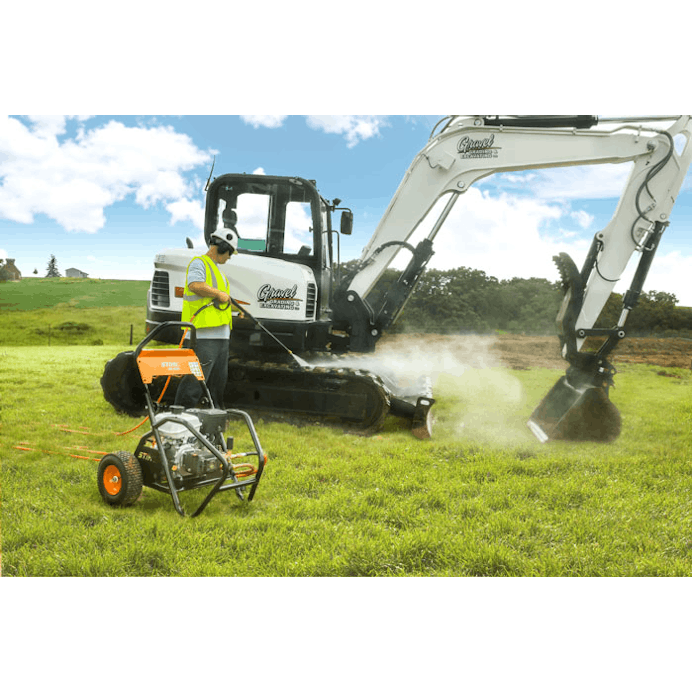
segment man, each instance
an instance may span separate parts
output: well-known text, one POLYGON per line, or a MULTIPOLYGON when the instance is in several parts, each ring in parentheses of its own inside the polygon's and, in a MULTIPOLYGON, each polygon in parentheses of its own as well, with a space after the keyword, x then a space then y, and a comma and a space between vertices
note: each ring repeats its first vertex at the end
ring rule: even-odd
MULTIPOLYGON (((238 235, 234 228, 222 228, 211 233, 209 251, 203 256, 195 257, 188 265, 183 299, 182 322, 191 322, 196 328, 197 341, 195 351, 199 360, 213 400, 212 405, 217 408, 223 408, 225 387, 227 382, 230 335, 232 324, 232 311, 230 301, 230 289, 228 281, 219 268, 229 260, 232 254, 237 254, 238 235)), ((187 375, 182 380, 176 393, 175 404, 190 409, 199 406, 203 390, 197 379, 187 375)))

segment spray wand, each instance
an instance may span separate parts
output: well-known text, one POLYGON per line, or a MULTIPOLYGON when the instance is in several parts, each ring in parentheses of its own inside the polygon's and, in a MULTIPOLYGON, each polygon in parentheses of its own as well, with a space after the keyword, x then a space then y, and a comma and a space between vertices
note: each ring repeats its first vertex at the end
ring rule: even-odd
POLYGON ((258 327, 268 335, 284 350, 290 355, 300 367, 311 368, 312 366, 307 362, 295 354, 273 334, 266 328, 253 316, 243 307, 231 297, 229 296, 231 303, 254 323, 258 327))

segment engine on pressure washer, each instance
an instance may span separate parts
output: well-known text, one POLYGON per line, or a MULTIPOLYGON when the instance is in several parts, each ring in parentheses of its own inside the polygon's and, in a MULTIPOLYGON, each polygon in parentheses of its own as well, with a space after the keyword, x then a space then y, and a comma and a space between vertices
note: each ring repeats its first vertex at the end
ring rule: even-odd
MULTIPOLYGON (((168 421, 159 426, 160 437, 174 479, 179 480, 205 477, 214 478, 221 476, 221 465, 217 457, 202 445, 184 424, 168 421)), ((164 415, 175 415, 184 420, 201 435, 207 438, 212 445, 219 447, 222 443, 223 435, 229 420, 229 414, 223 409, 185 409, 179 406, 172 406, 164 415)), ((228 438, 227 450, 232 447, 232 438, 228 438)))

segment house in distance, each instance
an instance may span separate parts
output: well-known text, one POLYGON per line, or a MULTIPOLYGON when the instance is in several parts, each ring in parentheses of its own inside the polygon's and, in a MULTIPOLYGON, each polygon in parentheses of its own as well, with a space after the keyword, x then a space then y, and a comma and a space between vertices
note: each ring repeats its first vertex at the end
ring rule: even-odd
POLYGON ((21 273, 15 264, 15 259, 7 258, 4 262, 0 258, 0 281, 20 281, 22 277, 21 273))

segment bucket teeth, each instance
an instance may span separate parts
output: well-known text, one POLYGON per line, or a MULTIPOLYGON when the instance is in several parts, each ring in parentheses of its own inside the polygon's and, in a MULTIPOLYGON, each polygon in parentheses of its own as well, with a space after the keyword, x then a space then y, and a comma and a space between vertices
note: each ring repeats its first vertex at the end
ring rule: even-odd
POLYGON ((581 285, 581 275, 576 265, 569 255, 565 253, 561 253, 553 257, 553 260, 556 265, 559 272, 563 288, 565 291, 576 285, 581 285))
POLYGON ((584 288, 580 272, 569 255, 561 253, 553 258, 560 273, 564 294, 563 300, 556 318, 556 330, 561 343, 562 354, 568 359, 578 352, 575 332, 577 320, 583 304, 584 288))

